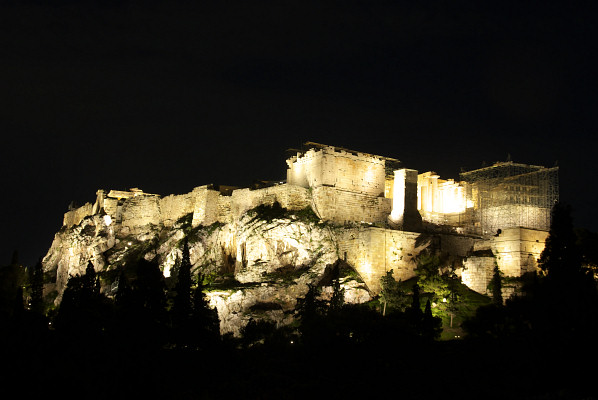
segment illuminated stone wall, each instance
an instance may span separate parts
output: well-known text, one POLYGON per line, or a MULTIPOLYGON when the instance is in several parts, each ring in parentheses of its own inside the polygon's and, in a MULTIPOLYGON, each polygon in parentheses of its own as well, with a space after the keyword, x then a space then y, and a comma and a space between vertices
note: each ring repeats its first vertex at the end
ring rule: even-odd
POLYGON ((218 191, 214 190, 208 186, 202 186, 194 190, 195 194, 195 205, 193 211, 192 226, 205 225, 210 225, 218 220, 218 201, 220 194, 218 191))
MULTIPOLYGON (((548 232, 524 228, 512 228, 503 230, 500 235, 484 240, 477 240, 474 244, 474 254, 482 252, 486 255, 474 255, 466 258, 461 275, 462 282, 473 290, 488 295, 487 286, 493 274, 494 264, 496 262, 501 272, 507 277, 518 277, 525 273, 537 271, 540 254, 544 248, 548 232)), ((511 294, 512 290, 502 295, 511 294)))
POLYGON ((197 194, 197 190, 195 188, 192 192, 181 195, 171 195, 163 197, 159 201, 161 223, 165 226, 171 226, 182 217, 194 211, 197 194))
POLYGON ((288 184, 311 189, 313 200, 312 205, 316 214, 325 220, 341 223, 348 221, 379 222, 384 222, 391 211, 391 201, 384 197, 385 187, 385 161, 381 158, 363 153, 350 152, 329 146, 318 150, 311 149, 288 160, 287 180, 288 184))
POLYGON ((133 233, 146 226, 150 225, 158 225, 161 221, 159 202, 159 197, 155 196, 137 196, 128 199, 124 202, 122 210, 122 224, 123 228, 128 228, 132 234, 133 233))
MULTIPOLYGON (((403 168, 395 170, 392 179, 386 161, 394 164, 398 160, 326 146, 300 153, 287 160, 287 183, 259 189, 216 188, 212 185, 200 186, 185 194, 160 197, 135 188, 128 191, 98 191, 96 202, 65 213, 63 223, 68 228, 82 228, 103 211, 110 216, 120 235, 142 233, 153 227, 172 227, 182 217, 192 215, 192 226, 208 226, 218 222, 229 225, 237 225, 247 211, 263 204, 271 205, 275 202, 290 210, 300 210, 310 206, 320 219, 334 223, 335 236, 338 240, 338 254, 357 270, 373 293, 379 292, 379 279, 392 268, 396 279, 406 280, 412 277, 415 266, 414 258, 430 243, 455 265, 466 259, 461 270, 463 282, 484 294, 495 260, 504 275, 515 277, 534 270, 548 234, 549 209, 531 205, 531 200, 521 204, 507 196, 517 195, 503 190, 502 186, 485 188, 495 197, 491 206, 481 207, 473 201, 480 198, 478 186, 442 179, 432 171, 417 175, 417 171, 403 168), (428 242, 416 245, 422 220, 438 225, 429 230, 435 232, 428 242), (462 233, 478 233, 477 239, 462 233), (407 216, 414 222, 406 224, 407 216), (462 234, 445 234, 455 231, 462 234)), ((270 259, 278 250, 290 246, 287 238, 271 238, 267 248, 253 248, 255 243, 265 244, 252 238, 236 236, 219 244, 225 247, 216 250, 231 256, 241 265, 255 255, 256 266, 262 256, 270 259)), ((67 263, 97 258, 100 246, 93 250, 77 249, 67 263)))
POLYGON ((232 192, 230 207, 231 209, 231 216, 220 215, 222 222, 239 219, 244 212, 261 204, 271 205, 276 201, 284 208, 291 210, 301 210, 311 205, 311 201, 309 191, 305 188, 299 186, 286 184, 282 184, 265 188, 253 190, 249 189, 239 189, 232 192))
POLYGON ((510 228, 502 231, 500 235, 492 238, 492 249, 497 258, 497 262, 500 269, 506 276, 515 277, 519 276, 527 272, 532 272, 536 270, 539 257, 544 248, 548 232, 544 231, 522 228, 510 228))
POLYGON ((71 210, 64 214, 63 221, 63 225, 67 227, 71 227, 79 224, 84 218, 92 215, 92 207, 91 203, 87 203, 81 207, 71 210))
POLYGON ((463 283, 471 289, 482 294, 487 294, 488 290, 487 289, 493 274, 495 258, 490 256, 471 256, 466 259, 463 264, 463 268, 461 274, 461 279, 463 283))
POLYGON ((511 228, 521 226, 532 229, 545 230, 549 230, 550 226, 550 209, 529 205, 512 204, 494 207, 489 207, 478 211, 479 218, 483 234, 495 234, 500 229, 511 228))
POLYGON ((287 162, 288 167, 287 174, 287 183, 308 188, 314 188, 322 186, 334 187, 339 190, 367 194, 373 196, 384 196, 385 186, 385 161, 375 156, 362 153, 354 153, 336 149, 331 146, 319 150, 311 149, 304 153, 291 158, 287 162))
POLYGON ((430 242, 416 243, 420 234, 416 233, 371 227, 360 227, 358 228, 344 228, 338 235, 339 256, 353 266, 365 282, 371 292, 376 293, 380 292, 380 278, 384 276, 387 271, 393 270, 393 277, 398 280, 406 280, 413 277, 416 266, 415 257, 430 244, 430 242))
POLYGON ((373 223, 386 221, 391 209, 391 200, 383 197, 377 197, 365 194, 337 190, 334 188, 321 186, 312 189, 314 211, 321 219, 341 224, 350 221, 373 223))

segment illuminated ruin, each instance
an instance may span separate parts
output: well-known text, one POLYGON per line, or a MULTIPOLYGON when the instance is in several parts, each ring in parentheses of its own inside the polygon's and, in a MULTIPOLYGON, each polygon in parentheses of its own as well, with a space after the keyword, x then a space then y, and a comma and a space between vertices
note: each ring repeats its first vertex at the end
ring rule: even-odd
MULTIPOLYGON (((535 269, 550 227, 550 210, 558 199, 558 169, 507 162, 497 163, 489 167, 461 173, 459 180, 443 179, 432 171, 421 172, 403 167, 397 159, 331 146, 308 142, 304 149, 287 160, 286 181, 271 182, 258 188, 239 188, 211 185, 198 186, 191 193, 161 197, 135 189, 128 191, 98 191, 96 202, 67 212, 64 217, 64 228, 73 228, 90 216, 102 214, 110 229, 118 230, 119 235, 147 235, 148 226, 172 227, 182 217, 190 214, 192 227, 209 226, 215 223, 233 226, 250 210, 258 206, 277 203, 287 210, 311 209, 318 219, 336 227, 328 234, 337 254, 330 257, 344 260, 358 272, 372 294, 378 293, 380 277, 392 268, 395 278, 404 280, 413 277, 417 255, 426 248, 446 256, 454 263, 463 282, 476 291, 486 294, 495 261, 506 276, 516 277, 535 269)), ((217 243, 232 261, 232 270, 268 259, 268 253, 301 249, 304 245, 282 233, 267 240, 276 245, 262 244, 251 246, 251 239, 228 227, 217 243)), ((100 266, 102 253, 111 243, 81 249, 46 257, 45 263, 58 269, 58 283, 63 285, 70 274, 90 260, 100 266)), ((174 262, 173 255, 162 267, 166 275, 174 262)))

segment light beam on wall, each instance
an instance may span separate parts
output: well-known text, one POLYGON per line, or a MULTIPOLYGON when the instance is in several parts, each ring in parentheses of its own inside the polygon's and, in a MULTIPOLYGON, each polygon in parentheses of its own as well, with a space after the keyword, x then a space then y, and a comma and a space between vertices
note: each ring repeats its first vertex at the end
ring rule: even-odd
POLYGON ((391 213, 391 220, 395 222, 402 220, 404 214, 405 208, 405 191, 406 187, 405 180, 406 182, 405 175, 406 169, 402 169, 400 170, 395 170, 394 173, 395 179, 394 177, 393 201, 393 205, 391 213))

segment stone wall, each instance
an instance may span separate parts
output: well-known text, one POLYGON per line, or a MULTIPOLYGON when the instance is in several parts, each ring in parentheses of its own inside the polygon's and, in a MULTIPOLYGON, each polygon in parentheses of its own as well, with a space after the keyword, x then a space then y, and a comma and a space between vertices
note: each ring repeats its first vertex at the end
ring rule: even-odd
POLYGON ((64 214, 63 221, 63 225, 67 227, 71 227, 79 224, 84 218, 92 215, 92 211, 93 207, 91 203, 87 203, 77 209, 71 210, 64 214))
MULTIPOLYGON (((537 270, 537 262, 544 247, 548 232, 524 228, 510 228, 502 231, 499 235, 483 240, 474 241, 473 251, 477 253, 486 252, 493 255, 471 256, 466 259, 461 275, 463 283, 473 290, 487 295, 487 286, 493 274, 494 264, 496 262, 501 272, 507 277, 518 277, 528 272, 533 272, 537 270)), ((505 298, 512 295, 513 290, 504 290, 505 298)))
POLYGON ((406 280, 412 278, 415 274, 416 263, 415 259, 430 243, 429 241, 417 242, 421 234, 373 227, 360 227, 356 228, 345 228, 340 232, 338 237, 339 255, 355 268, 372 293, 380 293, 380 278, 384 276, 387 271, 393 270, 393 277, 398 280, 406 280))
POLYGON ((462 282, 471 289, 479 293, 487 294, 487 288, 489 283, 492 278, 494 268, 495 258, 491 256, 470 256, 464 262, 461 277, 462 282))
POLYGON ((537 262, 544 247, 548 232, 524 228, 511 228, 509 229, 503 229, 499 236, 492 237, 492 249, 497 258, 497 262, 500 269, 506 276, 513 277, 517 277, 527 272, 532 272, 536 270, 537 266, 537 262))
POLYGON ((247 189, 239 189, 232 192, 230 203, 231 216, 221 215, 218 217, 224 220, 233 219, 238 219, 248 210, 256 207, 262 204, 272 205, 274 202, 278 202, 282 207, 291 210, 298 210, 303 209, 311 205, 310 191, 300 186, 285 184, 269 187, 255 190, 247 189))
POLYGON ((208 184, 194 189, 193 194, 194 192, 195 202, 193 212, 192 226, 205 225, 210 225, 218 220, 218 200, 220 196, 219 191, 213 189, 208 184))
POLYGON ((439 249, 442 255, 450 255, 460 257, 466 257, 471 254, 474 248, 474 244, 480 240, 479 238, 454 234, 437 234, 439 242, 439 249))
POLYGON ((125 200, 122 207, 122 228, 129 228, 129 232, 133 233, 149 225, 159 225, 161 221, 161 216, 159 204, 160 200, 158 196, 135 196, 125 200))
POLYGON ((339 190, 335 188, 322 186, 312 189, 314 211, 321 219, 338 223, 342 223, 350 221, 373 223, 378 222, 385 222, 391 210, 391 199, 363 194, 339 190))
POLYGON ((189 193, 181 195, 171 195, 163 197, 159 201, 160 215, 160 219, 163 225, 168 227, 173 226, 174 223, 182 217, 194 211, 196 199, 196 192, 195 190, 189 193))
POLYGON ((308 188, 315 188, 321 186, 335 187, 340 190, 368 194, 372 196, 384 196, 385 186, 385 161, 381 158, 363 153, 356 153, 335 149, 332 145, 328 147, 316 150, 312 149, 287 160, 287 183, 308 188))
POLYGON ((522 205, 506 205, 494 207, 488 207, 478 211, 479 218, 481 222, 482 233, 487 234, 495 234, 498 229, 504 230, 510 228, 524 227, 532 229, 549 231, 550 225, 550 208, 543 208, 531 205, 522 205))

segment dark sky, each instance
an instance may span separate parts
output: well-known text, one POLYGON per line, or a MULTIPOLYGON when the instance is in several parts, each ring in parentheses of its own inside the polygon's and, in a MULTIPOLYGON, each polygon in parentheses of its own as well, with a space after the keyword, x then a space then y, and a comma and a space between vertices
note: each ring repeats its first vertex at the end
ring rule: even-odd
POLYGON ((561 199, 573 206, 576 225, 598 230, 597 196, 594 173, 596 122, 596 10, 591 2, 357 1, 121 1, 13 1, 0 4, 0 109, 2 193, 1 199, 2 225, 0 265, 9 263, 13 250, 18 249, 21 261, 30 266, 48 250, 69 203, 94 202, 96 189, 125 189, 133 187, 164 195, 186 193, 196 186, 209 183, 247 185, 254 179, 285 179, 285 151, 309 140, 401 159, 405 167, 439 172, 443 178, 457 178, 459 171, 510 158, 517 162, 560 167, 561 199))

